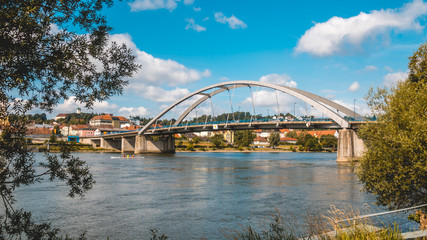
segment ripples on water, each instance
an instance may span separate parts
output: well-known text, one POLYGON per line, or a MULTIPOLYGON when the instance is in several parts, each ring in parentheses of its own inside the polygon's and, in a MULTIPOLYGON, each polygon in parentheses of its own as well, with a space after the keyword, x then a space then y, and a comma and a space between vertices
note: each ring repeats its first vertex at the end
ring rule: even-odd
MULTIPOLYGON (((149 228, 155 228, 173 239, 224 239, 219 229, 225 227, 236 229, 249 218, 262 218, 270 216, 277 206, 283 216, 291 215, 297 217, 305 216, 307 211, 325 213, 331 205, 342 207, 352 206, 360 209, 364 203, 372 203, 375 198, 363 192, 352 167, 336 165, 336 154, 332 153, 178 153, 174 155, 146 155, 144 159, 110 159, 118 154, 96 153, 76 153, 75 155, 88 162, 97 183, 84 199, 71 199, 67 197, 67 188, 63 182, 46 182, 19 189, 17 193, 18 205, 32 211, 38 221, 51 221, 64 232, 76 236, 86 230, 88 239, 149 239, 149 228)), ((36 157, 40 159, 44 156, 40 154, 36 157)))

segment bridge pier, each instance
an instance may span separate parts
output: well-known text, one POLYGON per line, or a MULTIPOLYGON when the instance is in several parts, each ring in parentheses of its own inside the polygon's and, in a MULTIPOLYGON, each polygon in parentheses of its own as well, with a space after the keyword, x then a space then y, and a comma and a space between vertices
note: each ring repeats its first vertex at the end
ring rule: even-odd
POLYGON ((81 138, 81 143, 88 144, 92 146, 93 148, 100 147, 101 145, 101 140, 99 139, 82 138, 81 138))
POLYGON ((129 152, 134 152, 135 150, 135 138, 131 137, 131 138, 122 137, 121 142, 121 151, 122 153, 129 152))
POLYGON ((170 135, 156 136, 151 136, 137 135, 135 138, 135 148, 134 150, 135 154, 144 153, 175 153, 175 139, 174 137, 170 135))
POLYGON ((362 139, 358 136, 355 130, 351 129, 341 129, 343 130, 339 130, 338 144, 337 155, 337 162, 340 163, 349 163, 352 161, 356 161, 360 159, 363 155, 365 148, 365 146, 362 139))
POLYGON ((121 144, 121 139, 111 139, 101 138, 101 144, 100 142, 101 148, 108 149, 122 150, 121 149, 122 145, 121 144))

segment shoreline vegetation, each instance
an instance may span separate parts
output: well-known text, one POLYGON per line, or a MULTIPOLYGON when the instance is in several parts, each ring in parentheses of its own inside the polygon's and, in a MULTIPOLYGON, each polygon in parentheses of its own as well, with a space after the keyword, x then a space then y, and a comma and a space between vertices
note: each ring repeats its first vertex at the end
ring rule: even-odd
MULTIPOLYGON (((211 143, 207 142, 201 142, 198 144, 193 144, 187 143, 180 145, 176 142, 175 151, 178 152, 242 152, 246 153, 253 152, 336 152, 336 149, 325 149, 321 151, 309 151, 301 150, 300 146, 296 145, 280 145, 274 148, 266 146, 256 147, 258 146, 252 146, 241 148, 229 146, 218 148, 214 147, 211 143)), ((29 143, 28 147, 33 152, 43 152, 47 151, 52 152, 60 152, 58 144, 49 142, 49 144, 47 140, 29 143)), ((120 150, 105 149, 98 147, 94 147, 88 144, 77 143, 75 142, 70 142, 73 152, 93 152, 116 153, 120 153, 120 150)))
POLYGON ((397 223, 388 224, 378 219, 368 219, 368 218, 353 220, 367 212, 371 213, 373 212, 371 208, 361 210, 353 209, 351 206, 343 209, 339 209, 334 206, 330 206, 330 209, 324 214, 313 214, 308 212, 305 216, 299 219, 294 216, 285 215, 284 218, 277 208, 272 214, 270 218, 262 219, 258 221, 253 221, 249 220, 245 223, 240 225, 240 229, 234 229, 224 228, 220 230, 227 239, 258 240, 263 239, 274 240, 278 239, 287 240, 348 240, 352 239, 361 240, 397 240, 404 239, 397 223), (295 223, 300 223, 297 228, 295 227, 295 223))

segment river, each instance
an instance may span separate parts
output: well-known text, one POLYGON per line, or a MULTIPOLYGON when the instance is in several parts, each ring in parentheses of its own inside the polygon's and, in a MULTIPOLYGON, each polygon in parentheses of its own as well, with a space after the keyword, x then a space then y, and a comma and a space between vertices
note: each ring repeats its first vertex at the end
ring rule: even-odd
MULTIPOLYGON (((154 228, 173 239, 225 239, 219 229, 226 227, 236 229, 248 219, 257 219, 271 216, 276 207, 285 216, 303 217, 308 212, 325 213, 332 204, 340 208, 351 206, 361 208, 365 203, 372 204, 374 197, 361 191, 361 186, 352 167, 336 165, 336 153, 209 153, 179 153, 172 155, 147 155, 142 159, 111 159, 118 154, 102 153, 75 153, 74 155, 86 161, 91 168, 96 183, 83 199, 66 197, 68 189, 63 182, 52 182, 46 181, 32 186, 19 188, 16 192, 18 205, 32 211, 36 221, 51 221, 65 233, 75 237, 84 230, 88 239, 149 239, 149 229, 154 228)), ((44 154, 36 154, 36 159, 42 159, 44 154)))

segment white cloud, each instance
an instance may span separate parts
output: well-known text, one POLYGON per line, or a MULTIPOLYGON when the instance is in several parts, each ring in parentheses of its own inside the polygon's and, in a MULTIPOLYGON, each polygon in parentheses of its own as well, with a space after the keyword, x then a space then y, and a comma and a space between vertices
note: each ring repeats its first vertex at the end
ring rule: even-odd
POLYGON ((203 77, 208 77, 211 75, 210 71, 206 69, 205 71, 201 72, 197 70, 193 69, 189 69, 183 65, 177 62, 170 59, 166 60, 158 58, 156 58, 149 54, 143 51, 138 51, 137 56, 137 62, 142 65, 142 69, 132 78, 135 79, 134 83, 142 81, 147 82, 158 85, 159 84, 167 84, 171 86, 183 84, 199 80, 203 77))
POLYGON ((193 7, 193 10, 196 12, 200 12, 202 9, 199 7, 193 7))
POLYGON ((184 4, 187 5, 192 5, 194 2, 194 0, 184 0, 184 4))
POLYGON ((358 91, 360 87, 360 84, 356 81, 354 82, 349 86, 348 90, 352 92, 358 91))
POLYGON ((220 82, 224 82, 229 81, 229 78, 227 77, 220 77, 219 80, 220 82))
POLYGON ((140 84, 141 85, 133 86, 131 90, 135 92, 146 99, 151 100, 157 102, 174 102, 183 97, 189 94, 190 92, 188 89, 184 88, 180 88, 176 87, 175 89, 170 90, 166 90, 162 88, 156 86, 152 86, 140 84))
MULTIPOLYGON (((253 98, 254 106, 259 107, 268 107, 272 108, 276 113, 277 109, 277 103, 275 95, 276 93, 279 105, 280 111, 283 112, 286 110, 288 112, 290 111, 290 107, 295 102, 295 98, 289 95, 284 93, 267 90, 261 90, 253 92, 253 98)), ((252 99, 249 95, 242 103, 242 105, 246 105, 250 106, 252 103, 252 99)))
POLYGON ((184 84, 195 81, 199 80, 203 77, 207 77, 211 76, 210 71, 206 69, 202 72, 194 69, 189 69, 183 65, 175 61, 170 59, 166 60, 158 58, 156 58, 149 54, 143 51, 137 51, 137 63, 142 64, 142 69, 132 78, 134 79, 133 83, 143 82, 147 82, 158 85, 161 84, 167 84, 171 86, 184 84))
POLYGON ((135 107, 123 107, 118 110, 118 112, 121 114, 127 116, 147 116, 149 113, 147 109, 143 107, 133 108, 135 107))
POLYGON ((114 41, 118 43, 119 44, 124 44, 128 47, 133 51, 136 53, 138 50, 137 46, 136 45, 132 40, 132 38, 129 34, 125 33, 126 34, 118 34, 110 35, 109 38, 110 41, 114 41))
POLYGON ((163 59, 157 58, 143 51, 139 50, 133 42, 129 34, 115 34, 110 37, 111 40, 120 43, 124 43, 133 50, 136 57, 136 62, 143 66, 130 80, 130 84, 128 88, 132 87, 132 88, 140 84, 144 85, 149 84, 157 85, 166 84, 170 86, 173 86, 185 84, 199 80, 204 77, 208 77, 212 75, 208 69, 201 71, 188 68, 182 64, 170 59, 163 59))
POLYGON ((373 40, 378 35, 385 34, 391 30, 403 31, 404 30, 418 30, 423 28, 417 20, 418 18, 427 14, 427 4, 420 0, 414 0, 413 2, 406 4, 401 9, 397 9, 374 10, 367 14, 363 12, 356 16, 348 18, 334 17, 323 23, 317 23, 304 34, 300 39, 296 48, 296 53, 306 52, 321 57, 337 54, 350 54, 355 52, 351 48, 360 48, 360 46, 365 40, 369 39, 373 40))
POLYGON ((368 65, 363 69, 366 71, 375 71, 379 69, 375 66, 373 65, 368 65))
MULTIPOLYGON (((131 6, 131 11, 137 11, 152 10, 163 9, 167 9, 171 11, 175 9, 177 6, 177 2, 180 0, 133 0, 135 1, 129 3, 130 8, 131 6)), ((189 1, 184 1, 187 2, 189 1)))
POLYGON ((212 76, 208 69, 201 71, 194 69, 188 68, 182 64, 170 59, 163 59, 157 58, 137 48, 137 46, 133 42, 129 34, 117 34, 109 36, 111 41, 115 41, 120 44, 123 43, 127 45, 134 53, 136 57, 136 62, 143 67, 129 80, 130 84, 124 88, 125 90, 135 93, 144 98, 150 100, 157 102, 173 102, 190 93, 188 89, 176 87, 175 89, 165 89, 158 86, 163 85, 171 86, 184 85, 199 80, 202 78, 212 76))
POLYGON ((273 73, 273 74, 266 75, 262 76, 259 80, 260 82, 264 82, 282 85, 285 86, 295 88, 297 87, 297 83, 294 81, 292 81, 290 76, 286 74, 285 73, 280 75, 280 74, 273 73))
MULTIPOLYGON (((63 113, 75 112, 77 108, 81 108, 83 112, 83 110, 85 105, 76 101, 76 96, 72 96, 67 99, 61 104, 59 104, 55 107, 54 112, 63 113)), ((95 101, 91 111, 98 113, 102 113, 103 112, 107 113, 111 113, 115 111, 118 107, 116 104, 111 104, 106 101, 95 101)))
POLYGON ((50 26, 50 33, 55 34, 59 33, 60 31, 60 29, 58 25, 51 23, 50 26))
POLYGON ((388 73, 385 77, 384 75, 384 80, 383 84, 388 87, 390 87, 394 86, 399 82, 406 80, 408 77, 408 72, 395 72, 393 73, 388 73))
POLYGON ((325 98, 330 99, 334 99, 336 96, 333 94, 329 94, 325 96, 325 98))
POLYGON ((202 21, 206 21, 209 20, 209 17, 205 17, 202 21))
POLYGON ((206 31, 206 28, 195 23, 194 19, 192 18, 188 18, 190 19, 186 19, 187 25, 185 28, 186 30, 191 29, 192 29, 198 32, 205 31, 206 31))
POLYGON ((389 72, 394 72, 394 69, 388 66, 386 66, 383 68, 389 72))
POLYGON ((221 12, 216 12, 215 14, 214 12, 215 20, 215 21, 221 23, 226 24, 226 23, 228 24, 230 28, 234 29, 241 28, 243 29, 247 27, 247 26, 244 22, 237 18, 233 15, 231 17, 227 17, 221 12))
POLYGON ((365 116, 369 114, 370 113, 370 109, 369 108, 363 100, 358 100, 354 101, 351 103, 347 103, 341 100, 335 99, 337 100, 333 100, 334 102, 343 106, 353 111, 354 109, 355 111, 355 112, 363 116, 365 116))

